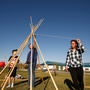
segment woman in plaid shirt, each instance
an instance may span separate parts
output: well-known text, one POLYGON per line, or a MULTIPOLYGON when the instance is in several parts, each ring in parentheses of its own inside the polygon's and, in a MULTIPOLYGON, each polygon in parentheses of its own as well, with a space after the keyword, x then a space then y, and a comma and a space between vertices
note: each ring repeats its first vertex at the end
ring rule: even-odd
POLYGON ((74 84, 76 89, 77 90, 84 90, 83 76, 82 60, 82 53, 85 52, 85 49, 83 45, 82 45, 80 40, 79 39, 75 40, 72 40, 71 43, 71 47, 67 54, 66 63, 66 70, 68 73, 68 67, 74 84), (80 49, 79 47, 80 44, 80 49))

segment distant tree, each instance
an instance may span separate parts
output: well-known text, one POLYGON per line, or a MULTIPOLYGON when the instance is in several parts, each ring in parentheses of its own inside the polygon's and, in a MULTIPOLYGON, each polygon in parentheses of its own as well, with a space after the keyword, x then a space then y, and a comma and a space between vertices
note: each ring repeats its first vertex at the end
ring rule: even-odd
POLYGON ((63 65, 61 63, 60 69, 63 70, 63 65))
POLYGON ((52 62, 53 68, 54 68, 56 64, 54 61, 53 64, 52 62))
POLYGON ((22 63, 19 63, 18 66, 18 68, 22 68, 22 63))
POLYGON ((56 69, 58 69, 58 64, 56 62, 56 69))
POLYGON ((85 68, 85 70, 89 70, 89 68, 85 68))
POLYGON ((36 64, 36 68, 40 68, 41 66, 38 64, 36 64))
POLYGON ((25 64, 26 63, 22 64, 22 69, 25 69, 25 64))
POLYGON ((42 66, 39 64, 35 66, 38 67, 40 68, 42 66))

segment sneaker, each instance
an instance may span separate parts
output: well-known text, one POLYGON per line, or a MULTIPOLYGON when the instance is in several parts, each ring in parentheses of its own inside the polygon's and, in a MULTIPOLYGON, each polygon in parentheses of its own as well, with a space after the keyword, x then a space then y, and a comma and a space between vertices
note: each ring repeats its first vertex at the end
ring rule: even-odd
POLYGON ((15 86, 12 84, 11 87, 12 88, 15 86))
POLYGON ((9 88, 11 86, 9 85, 5 88, 9 88))

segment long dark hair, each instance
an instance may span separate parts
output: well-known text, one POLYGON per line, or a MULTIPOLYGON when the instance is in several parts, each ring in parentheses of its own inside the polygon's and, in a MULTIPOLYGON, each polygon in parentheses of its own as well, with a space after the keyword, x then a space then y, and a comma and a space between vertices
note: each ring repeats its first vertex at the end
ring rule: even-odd
MULTIPOLYGON (((75 42, 77 44, 76 49, 79 48, 79 45, 77 41, 75 40, 71 40, 70 43, 73 42, 75 42)), ((71 48, 72 48, 72 47, 71 46, 71 48)))

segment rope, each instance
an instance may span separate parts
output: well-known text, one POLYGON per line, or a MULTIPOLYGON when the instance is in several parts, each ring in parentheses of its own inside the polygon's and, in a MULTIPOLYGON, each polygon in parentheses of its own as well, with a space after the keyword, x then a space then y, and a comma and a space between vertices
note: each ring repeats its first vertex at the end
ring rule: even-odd
POLYGON ((75 39, 77 38, 65 37, 57 36, 49 35, 37 34, 36 35, 49 37, 61 38, 70 39, 75 39))

